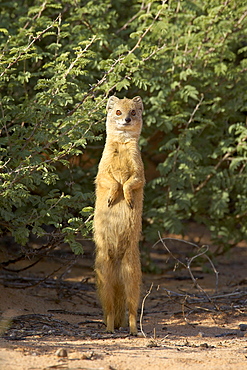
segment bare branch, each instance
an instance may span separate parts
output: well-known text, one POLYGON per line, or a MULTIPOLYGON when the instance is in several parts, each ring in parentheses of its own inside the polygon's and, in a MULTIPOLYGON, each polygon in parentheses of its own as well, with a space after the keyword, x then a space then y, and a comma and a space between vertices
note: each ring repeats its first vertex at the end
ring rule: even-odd
POLYGON ((153 283, 152 283, 148 291, 143 299, 141 307, 140 323, 140 327, 142 335, 146 338, 146 334, 144 333, 143 328, 142 322, 144 313, 144 306, 146 299, 151 293, 153 287, 153 283))
MULTIPOLYGON (((206 254, 207 250, 208 251, 209 247, 205 245, 201 247, 196 247, 199 249, 199 253, 198 253, 194 256, 188 260, 187 264, 186 264, 181 261, 175 256, 173 254, 167 246, 164 240, 167 239, 167 240, 170 238, 162 238, 160 234, 161 233, 157 233, 159 234, 160 241, 167 251, 177 263, 181 265, 186 268, 186 269, 189 273, 195 287, 201 291, 207 298, 209 302, 214 303, 210 297, 205 291, 198 283, 191 270, 191 264, 197 257, 204 256, 209 260, 212 267, 216 275, 216 292, 218 288, 218 273, 214 266, 212 261, 211 260, 206 254)), ((197 246, 193 243, 188 242, 188 244, 190 244, 195 246, 197 246)), ((178 239, 172 239, 175 240, 180 240, 178 239)), ((182 241, 186 243, 187 243, 186 241, 182 241)))

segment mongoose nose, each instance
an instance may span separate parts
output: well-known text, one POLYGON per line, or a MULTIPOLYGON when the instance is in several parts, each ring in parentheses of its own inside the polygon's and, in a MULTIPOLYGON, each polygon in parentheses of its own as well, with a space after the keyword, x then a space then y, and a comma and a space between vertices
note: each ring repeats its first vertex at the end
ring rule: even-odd
POLYGON ((125 120, 128 124, 131 120, 131 118, 130 117, 126 117, 125 120))

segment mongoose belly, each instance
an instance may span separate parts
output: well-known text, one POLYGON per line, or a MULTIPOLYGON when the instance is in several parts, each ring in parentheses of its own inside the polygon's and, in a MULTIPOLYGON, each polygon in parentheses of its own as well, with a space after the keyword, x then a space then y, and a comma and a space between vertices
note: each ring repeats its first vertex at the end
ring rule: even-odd
MULTIPOLYGON (((122 193, 120 193, 113 207, 108 208, 107 203, 107 191, 105 194, 105 199, 101 197, 100 202, 96 202, 94 222, 96 232, 95 237, 96 246, 100 244, 100 251, 106 258, 122 259, 127 250, 130 254, 130 249, 134 248, 138 249, 138 242, 140 238, 141 228, 141 212, 140 207, 131 209, 126 202, 122 193)), ((139 188, 138 190, 133 191, 134 203, 140 204, 143 196, 139 188)))

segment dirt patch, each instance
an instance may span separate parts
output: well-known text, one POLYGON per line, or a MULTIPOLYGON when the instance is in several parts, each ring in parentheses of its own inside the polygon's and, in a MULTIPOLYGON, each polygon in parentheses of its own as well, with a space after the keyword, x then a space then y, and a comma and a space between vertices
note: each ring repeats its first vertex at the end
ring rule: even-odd
MULTIPOLYGON (((244 369, 247 365, 247 275, 247 249, 245 245, 238 246, 229 254, 212 261, 218 275, 218 279, 208 259, 203 255, 191 260, 199 252, 190 245, 180 242, 170 242, 169 246, 175 259, 159 244, 151 250, 151 264, 157 268, 158 274, 143 274, 143 280, 142 305, 139 312, 139 322, 140 336, 130 337, 127 330, 123 329, 112 335, 105 333, 101 310, 95 292, 93 265, 93 246, 86 243, 84 256, 76 258, 66 249, 55 250, 53 256, 47 257, 31 268, 18 273, 5 270, 0 270, 0 303, 2 334, 0 341, 0 370, 69 369, 121 370, 172 369, 244 369), (185 265, 179 264, 176 258, 185 265), (195 280, 191 279, 191 272, 195 280)), ((12 269, 22 268, 31 261, 15 263, 12 269)), ((4 259, 9 258, 5 253, 4 259)))

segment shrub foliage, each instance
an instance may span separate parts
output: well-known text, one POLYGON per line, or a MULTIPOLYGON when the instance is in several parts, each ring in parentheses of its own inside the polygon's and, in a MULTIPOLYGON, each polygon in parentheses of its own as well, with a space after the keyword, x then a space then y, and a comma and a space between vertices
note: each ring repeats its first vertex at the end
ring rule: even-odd
POLYGON ((0 65, 0 92, 1 138, 0 221, 2 233, 10 232, 19 244, 26 244, 31 234, 42 236, 52 229, 52 237, 59 237, 70 244, 75 253, 80 253, 81 246, 74 237, 79 233, 86 237, 91 231, 94 199, 94 179, 104 140, 105 105, 109 95, 127 96, 142 95, 145 107, 144 126, 140 143, 146 168, 147 183, 145 191, 144 235, 151 240, 157 239, 157 232, 186 233, 186 221, 193 220, 207 226, 215 243, 224 248, 246 238, 247 234, 247 158, 246 95, 247 73, 247 14, 245 2, 212 0, 206 2, 201 0, 168 1, 144 0, 91 1, 81 0, 23 0, 19 1, 2 1, 0 11, 1 18, 0 39, 1 50, 0 65))

